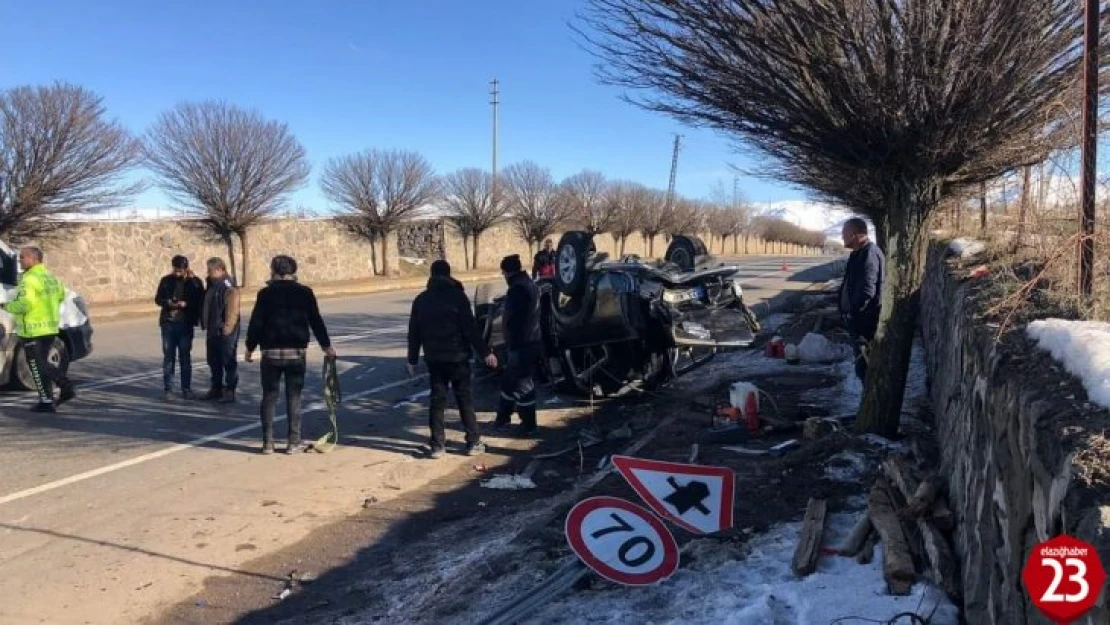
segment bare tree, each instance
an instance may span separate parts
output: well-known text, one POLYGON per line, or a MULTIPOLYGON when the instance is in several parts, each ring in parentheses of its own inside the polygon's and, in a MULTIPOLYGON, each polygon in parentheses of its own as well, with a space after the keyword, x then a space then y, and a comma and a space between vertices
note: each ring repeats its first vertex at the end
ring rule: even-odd
POLYGON ((675 198, 672 209, 667 214, 664 224, 664 231, 670 238, 678 234, 693 235, 698 235, 705 229, 706 207, 701 203, 695 200, 684 198, 675 198))
POLYGON ((615 216, 616 206, 608 201, 606 194, 608 186, 603 175, 597 171, 586 170, 564 180, 561 187, 570 217, 588 233, 595 235, 608 231, 615 216))
POLYGON ((241 286, 246 285, 249 260, 248 232, 250 228, 278 212, 289 194, 304 185, 311 173, 305 151, 284 122, 265 119, 260 113, 220 101, 205 101, 198 103, 184 103, 161 115, 148 133, 144 150, 148 164, 157 176, 161 187, 207 229, 224 241, 227 247, 231 272, 237 277, 241 286), (237 272, 232 235, 239 237, 241 247, 241 271, 237 272))
POLYGON ((638 227, 643 237, 647 247, 647 258, 654 258, 654 242, 656 237, 667 229, 670 217, 667 205, 667 197, 665 192, 657 189, 646 189, 637 196, 637 211, 639 215, 638 227))
POLYGON ((324 195, 341 210, 336 220, 353 234, 367 239, 371 245, 371 263, 373 272, 379 275, 377 259, 377 241, 381 248, 381 275, 388 275, 387 246, 388 236, 402 224, 419 216, 421 210, 437 199, 440 187, 432 166, 423 156, 415 152, 372 149, 329 160, 321 176, 320 185, 324 195))
POLYGON ((493 176, 487 171, 475 168, 467 168, 446 176, 443 182, 444 197, 443 202, 448 213, 447 218, 456 228, 463 240, 465 257, 468 253, 468 240, 473 241, 469 252, 472 256, 472 260, 464 258, 464 263, 469 263, 469 269, 477 269, 479 262, 479 242, 481 235, 505 217, 507 209, 503 194, 499 194, 498 202, 493 195, 493 176))
POLYGON ((593 32, 582 36, 603 61, 602 80, 648 93, 634 101, 648 109, 727 133, 767 155, 775 166, 770 175, 813 189, 820 197, 841 202, 871 218, 891 265, 883 290, 882 313, 857 428, 892 436, 898 429, 924 271, 929 222, 945 195, 1039 161, 1067 135, 1061 98, 1078 98, 1083 31, 1082 4, 1071 0, 823 0, 685 0, 591 0, 585 23, 593 32))
POLYGON ((571 210, 559 188, 555 183, 550 171, 531 161, 526 161, 510 166, 503 171, 504 185, 510 212, 518 232, 531 251, 533 244, 539 244, 571 216, 571 210))
POLYGON ((613 239, 616 247, 618 256, 624 256, 627 239, 636 231, 640 220, 638 209, 643 203, 642 199, 648 191, 645 187, 632 182, 624 181, 609 183, 606 193, 606 197, 612 216, 609 222, 609 232, 613 239))
POLYGON ((0 92, 0 237, 26 241, 49 236, 67 223, 56 218, 69 214, 86 214, 117 207, 143 188, 140 183, 124 184, 120 178, 140 160, 139 143, 117 122, 106 119, 106 111, 99 96, 81 87, 65 83, 56 83, 49 86, 23 86, 0 92))

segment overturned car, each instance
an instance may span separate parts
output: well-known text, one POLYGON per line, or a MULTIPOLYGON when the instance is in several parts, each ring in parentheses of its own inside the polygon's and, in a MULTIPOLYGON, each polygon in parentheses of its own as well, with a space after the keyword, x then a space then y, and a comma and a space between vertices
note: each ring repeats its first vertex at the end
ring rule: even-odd
MULTIPOLYGON (((740 268, 714 262, 700 238, 679 235, 672 238, 663 260, 651 263, 629 255, 613 262, 606 253, 598 253, 589 233, 573 231, 562 235, 556 250, 557 265, 554 277, 539 280, 542 341, 541 362, 536 364, 542 381, 559 385, 563 391, 611 395, 631 384, 655 388, 710 361, 716 353, 749 346, 759 328, 757 320, 744 302, 742 290, 736 276, 740 268)), ((485 284, 474 294, 475 317, 486 341, 503 356, 504 342, 501 333, 501 313, 505 295, 493 298, 485 284)))

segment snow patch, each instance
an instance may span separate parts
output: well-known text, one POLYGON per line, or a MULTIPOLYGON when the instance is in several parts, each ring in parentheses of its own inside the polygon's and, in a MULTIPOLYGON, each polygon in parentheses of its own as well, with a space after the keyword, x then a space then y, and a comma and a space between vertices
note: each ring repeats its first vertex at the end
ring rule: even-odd
MULTIPOLYGON (((602 590, 566 593, 527 620, 528 624, 628 623, 632 614, 636 623, 691 625, 728 623, 732 625, 827 625, 850 616, 884 622, 903 612, 914 612, 929 619, 931 625, 957 625, 959 611, 938 588, 926 583, 915 584, 909 596, 888 595, 882 573, 882 551, 879 547, 872 564, 859 565, 854 558, 823 557, 815 574, 799 579, 791 572, 791 563, 802 524, 795 523, 776 527, 765 534, 753 538, 746 549, 711 540, 697 540, 684 551, 681 568, 672 578, 656 586, 631 589, 606 585, 602 590), (844 588, 855 590, 845 595, 844 588)), ((827 545, 841 544, 859 517, 858 513, 830 515, 827 527, 827 545)))
POLYGON ((529 478, 522 475, 499 475, 487 480, 480 482, 480 486, 484 488, 503 490, 513 490, 532 489, 536 488, 536 484, 529 478))
POLYGON ((832 343, 823 335, 815 333, 807 333, 797 346, 798 357, 804 362, 815 363, 824 363, 844 360, 853 356, 851 348, 847 346, 832 343))
POLYGON ((868 468, 867 459, 861 454, 848 451, 841 451, 828 459, 826 463, 825 474, 826 479, 833 481, 848 483, 860 483, 868 468))
POLYGON ((950 252, 963 258, 970 258, 982 253, 986 250, 986 245, 981 241, 965 238, 958 238, 951 241, 948 248, 950 252))
POLYGON ((1059 319, 1047 319, 1031 322, 1027 328, 1028 335, 1037 342, 1040 348, 1046 350, 1070 373, 1080 379, 1089 396, 1091 401, 1110 410, 1110 323, 1090 321, 1075 321, 1059 319))

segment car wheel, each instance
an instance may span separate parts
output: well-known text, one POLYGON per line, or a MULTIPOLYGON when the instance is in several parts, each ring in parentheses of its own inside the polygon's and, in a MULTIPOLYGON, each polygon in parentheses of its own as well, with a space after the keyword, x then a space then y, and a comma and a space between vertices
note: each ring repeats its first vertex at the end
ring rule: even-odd
MULTIPOLYGON (((21 390, 35 390, 35 385, 26 351, 21 346, 17 351, 15 374, 13 381, 21 390)), ((52 344, 48 356, 48 361, 51 367, 64 372, 68 369, 68 351, 61 339, 55 339, 52 344)))
POLYGON ((708 255, 708 251, 703 241, 696 236, 676 235, 672 239, 667 249, 664 259, 677 266, 683 271, 693 271, 699 259, 708 255))
POLYGON ((589 256, 597 251, 591 235, 585 232, 577 231, 572 231, 564 234, 560 239, 556 251, 556 265, 555 280, 560 292, 571 297, 576 297, 581 295, 585 292, 587 283, 586 264, 589 256))

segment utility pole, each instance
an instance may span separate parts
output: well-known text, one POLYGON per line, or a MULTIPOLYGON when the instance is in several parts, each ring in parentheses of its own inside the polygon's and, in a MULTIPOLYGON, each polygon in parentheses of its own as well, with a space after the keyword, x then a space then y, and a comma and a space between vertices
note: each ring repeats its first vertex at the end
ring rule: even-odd
POLYGON ((492 164, 491 197, 496 207, 497 204, 498 170, 497 158, 498 156, 498 116, 499 94, 499 81, 495 78, 489 82, 492 110, 492 164))
POLYGON ((667 210, 673 210, 675 195, 675 190, 679 151, 680 151, 682 135, 675 133, 669 183, 667 194, 667 210))
POLYGON ((1098 47, 1100 23, 1100 3, 1096 0, 1085 0, 1084 82, 1081 204, 1082 206, 1079 269, 1079 288, 1081 296, 1090 298, 1093 288, 1096 175, 1097 121, 1099 64, 1098 47))

